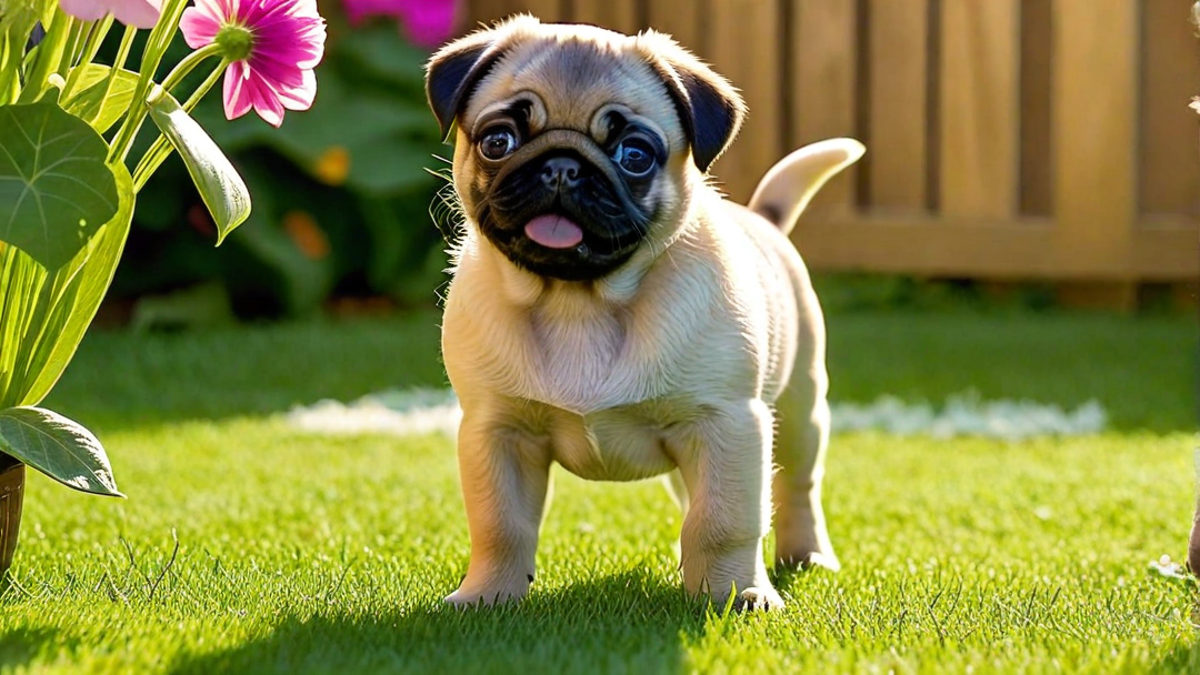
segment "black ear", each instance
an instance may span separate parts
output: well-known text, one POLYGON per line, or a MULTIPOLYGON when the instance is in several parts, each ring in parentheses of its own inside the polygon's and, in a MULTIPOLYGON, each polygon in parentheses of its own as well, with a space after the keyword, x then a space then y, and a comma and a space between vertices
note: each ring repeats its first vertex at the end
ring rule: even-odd
POLYGON ((638 36, 639 42, 647 47, 654 58, 652 65, 660 74, 674 103, 686 135, 692 146, 693 159, 699 169, 706 172, 732 141, 740 128, 746 112, 744 103, 737 91, 729 82, 665 34, 648 31, 638 36))
POLYGON ((524 35, 534 34, 540 25, 539 19, 527 14, 518 14, 495 24, 489 28, 484 28, 452 42, 441 48, 431 58, 426 67, 426 91, 429 104, 439 123, 443 138, 448 134, 455 118, 465 105, 472 89, 488 72, 513 43, 524 35))
POLYGON ((426 68, 426 89, 429 105, 438 121, 443 139, 447 135, 471 86, 481 78, 495 58, 485 58, 493 43, 490 35, 482 33, 469 36, 444 47, 432 56, 426 68))
POLYGON ((716 86, 709 80, 684 71, 680 77, 690 105, 692 153, 694 161, 699 169, 706 172, 710 166, 723 152, 733 139, 740 127, 744 114, 743 105, 739 97, 716 86))

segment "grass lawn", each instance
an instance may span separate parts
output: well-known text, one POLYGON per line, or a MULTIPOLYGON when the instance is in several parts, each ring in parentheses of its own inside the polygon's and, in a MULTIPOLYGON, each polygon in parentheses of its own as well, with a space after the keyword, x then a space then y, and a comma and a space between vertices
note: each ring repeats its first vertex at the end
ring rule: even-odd
POLYGON ((844 571, 794 575, 778 584, 791 602, 782 613, 728 615, 683 596, 672 551, 681 518, 658 483, 594 484, 558 472, 555 501, 543 530, 538 579, 525 603, 496 610, 457 612, 439 604, 465 571, 468 543, 451 441, 440 437, 320 437, 290 429, 276 413, 328 396, 346 400, 383 388, 444 383, 436 353, 437 315, 225 329, 173 336, 93 332, 47 405, 92 426, 109 450, 124 501, 84 496, 31 476, 13 584, 0 597, 0 673, 709 672, 1200 672, 1192 586, 1148 572, 1149 560, 1183 557, 1192 512, 1196 333, 1191 317, 1151 318, 909 311, 842 313, 829 317, 834 398, 865 402, 885 393, 933 401, 972 388, 987 398, 1022 397, 1074 406, 1094 397, 1108 407, 1114 428, 1102 435, 1011 443, 980 439, 941 440, 862 433, 835 436, 829 460, 826 503, 844 571))

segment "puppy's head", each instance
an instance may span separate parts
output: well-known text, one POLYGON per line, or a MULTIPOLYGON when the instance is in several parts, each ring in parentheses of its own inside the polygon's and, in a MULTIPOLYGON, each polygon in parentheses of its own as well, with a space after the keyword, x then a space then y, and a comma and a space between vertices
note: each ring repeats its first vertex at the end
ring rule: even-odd
POLYGON ((640 249, 666 243, 682 226, 691 187, 737 134, 745 106, 731 85, 668 37, 653 31, 630 37, 592 26, 544 24, 522 15, 449 44, 432 56, 427 69, 428 100, 445 134, 457 126, 454 172, 455 187, 471 221, 513 264, 543 276, 572 281, 599 279, 622 266, 640 249))

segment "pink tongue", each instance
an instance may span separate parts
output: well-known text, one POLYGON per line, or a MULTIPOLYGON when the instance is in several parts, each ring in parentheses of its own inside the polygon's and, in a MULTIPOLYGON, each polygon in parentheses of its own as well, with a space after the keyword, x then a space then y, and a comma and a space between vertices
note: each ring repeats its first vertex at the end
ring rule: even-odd
POLYGON ((579 226, 567 219, 557 215, 548 214, 536 217, 527 223, 524 229, 526 236, 533 241, 548 248, 560 249, 571 248, 578 245, 583 240, 583 233, 579 226))

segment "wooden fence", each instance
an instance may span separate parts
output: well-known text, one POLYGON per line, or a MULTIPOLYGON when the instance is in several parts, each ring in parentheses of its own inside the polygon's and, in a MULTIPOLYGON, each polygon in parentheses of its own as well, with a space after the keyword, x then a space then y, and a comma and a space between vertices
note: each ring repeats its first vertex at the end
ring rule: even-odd
POLYGON ((1137 281, 1189 282, 1200 277, 1200 160, 1196 142, 1199 117, 1186 106, 1200 90, 1200 43, 1188 21, 1190 0, 471 0, 473 20, 488 21, 522 10, 548 20, 593 23, 630 33, 648 25, 670 33, 741 87, 750 108, 749 122, 731 150, 713 169, 733 197, 745 199, 764 170, 791 148, 826 137, 848 135, 865 141, 869 153, 851 174, 832 181, 797 228, 797 240, 810 267, 1002 280, 1042 279, 1103 285, 1111 304, 1127 304, 1137 281))

